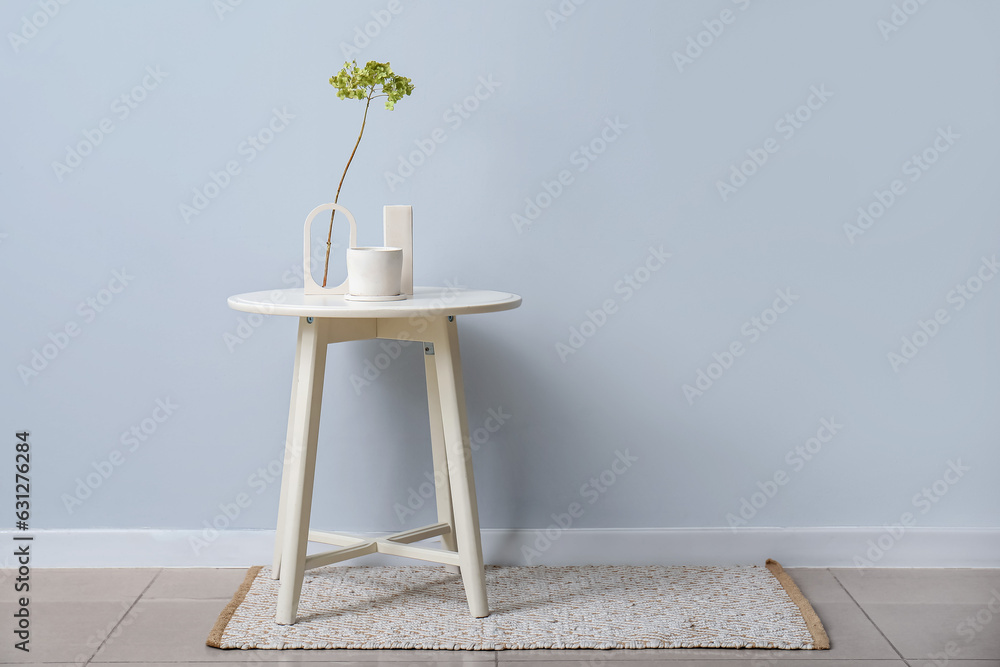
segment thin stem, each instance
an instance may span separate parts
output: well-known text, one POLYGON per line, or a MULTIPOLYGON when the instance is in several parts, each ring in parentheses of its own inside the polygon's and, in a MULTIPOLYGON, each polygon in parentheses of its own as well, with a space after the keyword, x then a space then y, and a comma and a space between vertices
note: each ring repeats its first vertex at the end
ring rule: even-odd
MULTIPOLYGON (((338 203, 341 189, 348 170, 355 155, 358 146, 362 138, 366 123, 367 115, 371 100, 373 100, 374 86, 368 95, 360 133, 351 154, 338 185, 334 203, 338 203)), ((329 264, 329 260, 332 242, 332 233, 336 209, 331 211, 331 219, 328 234, 322 287, 326 287, 329 264)))

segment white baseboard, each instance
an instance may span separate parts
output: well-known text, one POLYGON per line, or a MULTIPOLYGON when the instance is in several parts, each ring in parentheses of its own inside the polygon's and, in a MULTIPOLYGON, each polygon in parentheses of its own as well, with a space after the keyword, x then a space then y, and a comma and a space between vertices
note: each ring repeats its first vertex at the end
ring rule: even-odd
MULTIPOLYGON (((645 564, 679 565, 684 564, 726 565, 763 563, 766 558, 774 558, 787 567, 1000 567, 1000 528, 908 528, 895 534, 879 527, 819 527, 815 528, 745 528, 587 529, 512 530, 484 529, 482 533, 486 563, 504 565, 645 564)), ((213 535, 195 530, 34 530, 30 548, 31 567, 243 567, 271 562, 274 531, 229 529, 213 535)), ((415 564, 419 563, 389 556, 373 555, 357 560, 352 564, 415 564)), ((0 568, 17 567, 12 548, 4 548, 0 568)), ((24 533, 0 532, 4 544, 22 544, 11 539, 24 533)))

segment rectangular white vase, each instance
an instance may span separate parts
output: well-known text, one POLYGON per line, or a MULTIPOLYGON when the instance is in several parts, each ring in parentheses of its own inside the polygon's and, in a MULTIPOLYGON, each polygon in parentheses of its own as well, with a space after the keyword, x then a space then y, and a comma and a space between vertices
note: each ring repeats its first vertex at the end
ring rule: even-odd
POLYGON ((403 249, 403 260, 401 280, 401 294, 413 296, 413 271, 412 256, 413 252, 412 231, 412 206, 406 205, 385 205, 384 210, 384 245, 390 247, 398 247, 403 249))

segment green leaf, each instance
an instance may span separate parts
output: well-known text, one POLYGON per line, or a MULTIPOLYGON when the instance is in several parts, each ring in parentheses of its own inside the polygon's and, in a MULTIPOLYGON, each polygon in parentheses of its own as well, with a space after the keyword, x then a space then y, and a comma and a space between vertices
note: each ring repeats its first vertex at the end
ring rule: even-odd
POLYGON ((381 94, 386 96, 385 107, 390 110, 394 109, 395 104, 405 96, 412 94, 414 87, 410 79, 394 74, 389 63, 380 63, 376 61, 368 61, 363 68, 359 68, 356 61, 345 62, 342 70, 328 80, 337 90, 338 98, 366 100, 381 94))

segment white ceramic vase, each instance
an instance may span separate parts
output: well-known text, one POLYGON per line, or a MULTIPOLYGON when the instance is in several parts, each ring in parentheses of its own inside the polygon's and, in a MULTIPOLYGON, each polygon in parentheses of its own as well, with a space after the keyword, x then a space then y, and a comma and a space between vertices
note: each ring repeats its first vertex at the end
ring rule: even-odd
POLYGON ((346 298, 359 301, 378 301, 401 300, 407 297, 401 293, 401 284, 403 264, 403 249, 398 247, 384 246, 380 247, 356 247, 348 248, 346 258, 348 277, 348 293, 346 298))

